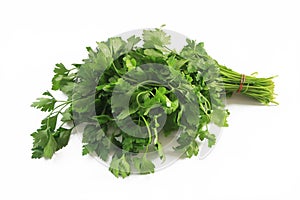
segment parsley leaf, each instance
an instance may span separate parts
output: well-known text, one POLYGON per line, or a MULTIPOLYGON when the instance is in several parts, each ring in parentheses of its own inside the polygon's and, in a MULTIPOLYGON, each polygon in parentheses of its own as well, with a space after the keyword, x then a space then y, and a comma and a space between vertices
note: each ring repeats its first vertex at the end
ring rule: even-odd
POLYGON ((117 177, 121 176, 121 177, 125 178, 125 177, 130 175, 131 169, 129 162, 128 162, 126 157, 124 153, 120 158, 117 154, 115 154, 112 159, 109 170, 117 177))
POLYGON ((149 160, 144 157, 140 158, 134 157, 136 158, 133 158, 134 165, 137 170, 138 170, 140 174, 147 174, 154 173, 154 171, 155 165, 149 160))
POLYGON ((37 101, 33 102, 31 106, 46 112, 50 111, 54 109, 55 104, 57 101, 52 95, 51 93, 47 91, 48 92, 43 93, 44 96, 48 96, 50 97, 45 97, 37 98, 37 101))
POLYGON ((171 36, 166 33, 161 29, 156 29, 154 30, 144 30, 143 33, 143 39, 144 43, 142 47, 152 49, 150 48, 160 49, 165 46, 169 45, 171 41, 171 36))
POLYGON ((54 138, 52 134, 49 134, 49 139, 47 144, 44 149, 44 154, 42 155, 46 158, 52 158, 53 155, 57 148, 57 144, 55 139, 54 138))

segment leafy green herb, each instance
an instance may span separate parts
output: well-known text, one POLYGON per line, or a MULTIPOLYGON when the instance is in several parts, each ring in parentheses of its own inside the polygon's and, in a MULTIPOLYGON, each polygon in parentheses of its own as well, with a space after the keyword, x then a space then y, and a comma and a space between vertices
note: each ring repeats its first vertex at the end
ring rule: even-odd
POLYGON ((117 177, 125 177, 136 171, 141 174, 154 173, 155 164, 149 155, 154 153, 163 162, 169 157, 164 151, 164 143, 161 138, 175 138, 178 144, 172 148, 190 158, 198 154, 201 141, 207 140, 209 148, 216 143, 216 136, 208 131, 209 124, 213 123, 221 127, 228 126, 227 120, 229 113, 222 99, 237 91, 254 98, 264 104, 275 103, 273 90, 274 84, 272 78, 258 78, 251 76, 244 76, 219 64, 207 54, 202 43, 187 39, 186 44, 180 52, 170 49, 171 36, 161 29, 144 30, 141 38, 134 35, 125 40, 120 37, 113 37, 104 42, 98 42, 95 50, 87 46, 88 56, 81 64, 73 64, 73 68, 69 69, 61 63, 56 65, 52 82, 52 91, 62 91, 68 97, 65 101, 57 100, 53 94, 47 91, 31 105, 49 114, 42 120, 41 127, 31 135, 33 139, 32 158, 52 158, 54 153, 67 145, 73 129, 78 125, 84 125, 82 141, 83 142, 82 155, 92 154, 97 156, 105 162, 110 162, 110 171, 117 177))

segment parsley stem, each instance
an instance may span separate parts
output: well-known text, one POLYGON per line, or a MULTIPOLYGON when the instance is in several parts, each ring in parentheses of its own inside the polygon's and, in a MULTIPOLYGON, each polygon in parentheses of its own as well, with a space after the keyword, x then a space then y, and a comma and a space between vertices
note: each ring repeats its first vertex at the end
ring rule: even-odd
POLYGON ((119 75, 121 75, 120 71, 119 71, 113 61, 112 64, 112 65, 114 69, 117 73, 119 75))
MULTIPOLYGON (((152 128, 155 136, 154 143, 155 144, 159 143, 158 142, 158 134, 157 130, 156 125, 152 128)), ((155 117, 154 115, 154 123, 157 124, 158 123, 157 120, 157 116, 158 118, 157 114, 155 117)))
MULTIPOLYGON (((250 76, 245 76, 245 80, 242 86, 242 88, 239 92, 250 97, 255 99, 264 104, 274 103, 275 105, 279 104, 275 101, 274 85, 273 78, 277 77, 276 76, 265 78, 259 78, 252 75, 250 76)), ((242 74, 241 74, 221 65, 219 65, 220 72, 223 83, 223 86, 227 94, 229 94, 236 93, 239 89, 241 84, 241 80, 242 74)))
POLYGON ((147 144, 144 156, 145 157, 147 152, 148 152, 149 145, 151 144, 152 140, 152 136, 151 131, 149 125, 147 121, 144 117, 145 116, 141 116, 141 117, 143 120, 146 126, 148 134, 149 139, 148 142, 148 146, 147 144))
POLYGON ((60 112, 61 114, 61 112, 65 107, 71 103, 71 101, 65 101, 65 102, 59 105, 52 110, 47 117, 47 127, 49 127, 50 120, 50 116, 54 114, 54 112, 57 116, 60 112), (54 110, 56 110, 61 107, 62 107, 60 110, 56 111, 54 110))
MULTIPOLYGON (((136 101, 139 107, 146 108, 148 107, 146 107, 141 105, 139 101, 139 100, 140 95, 147 93, 149 93, 148 89, 147 91, 140 92, 136 97, 136 101)), ((151 91, 150 90, 150 92, 151 92, 151 91)))
POLYGON ((78 68, 72 68, 68 71, 77 70, 78 70, 78 68))

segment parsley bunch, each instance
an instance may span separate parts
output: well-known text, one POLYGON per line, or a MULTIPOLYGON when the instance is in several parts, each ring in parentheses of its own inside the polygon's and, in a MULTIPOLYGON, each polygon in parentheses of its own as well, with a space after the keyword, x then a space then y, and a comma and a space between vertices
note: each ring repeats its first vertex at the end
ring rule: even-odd
MULTIPOLYGON (((69 69, 62 64, 57 64, 54 70, 55 74, 52 80, 52 92, 48 91, 43 93, 43 97, 36 100, 31 106, 49 113, 41 123, 41 127, 31 135, 34 139, 32 151, 32 158, 52 158, 54 153, 67 145, 72 132, 76 132, 79 126, 83 127, 82 139, 83 145, 82 155, 90 154, 110 163, 109 170, 117 177, 125 177, 134 172, 142 174, 154 173, 155 165, 152 160, 153 156, 159 157, 162 161, 166 160, 165 147, 169 144, 162 142, 166 137, 177 142, 172 148, 186 157, 192 157, 198 154, 200 141, 207 141, 209 148, 215 144, 217 138, 209 130, 209 124, 214 124, 221 127, 226 127, 229 113, 222 99, 227 95, 235 92, 241 85, 241 75, 219 64, 207 54, 203 44, 187 39, 186 44, 180 52, 169 48, 172 37, 161 29, 143 30, 142 38, 134 35, 125 40, 120 37, 113 37, 104 42, 98 42, 96 51, 87 46, 88 56, 81 64, 73 64, 73 68, 69 69), (54 91, 61 91, 67 96, 67 100, 56 100, 54 91)), ((257 78, 246 75, 245 85, 241 92, 256 99, 265 104, 272 102, 275 104, 273 90, 274 86, 272 78, 257 78)))

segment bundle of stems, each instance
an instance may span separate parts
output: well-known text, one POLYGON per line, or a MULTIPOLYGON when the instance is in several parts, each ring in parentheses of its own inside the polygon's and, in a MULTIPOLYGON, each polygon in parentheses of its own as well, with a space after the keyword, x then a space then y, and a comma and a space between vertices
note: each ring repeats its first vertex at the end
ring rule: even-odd
POLYGON ((274 76, 266 78, 260 78, 256 77, 256 73, 251 74, 253 75, 246 75, 233 71, 233 70, 221 65, 219 65, 220 73, 223 80, 224 86, 225 89, 228 96, 232 95, 234 93, 241 93, 244 95, 248 96, 257 100, 263 104, 267 105, 269 104, 273 104, 278 105, 278 104, 275 100, 274 85, 273 78, 277 77, 275 76, 274 76))

